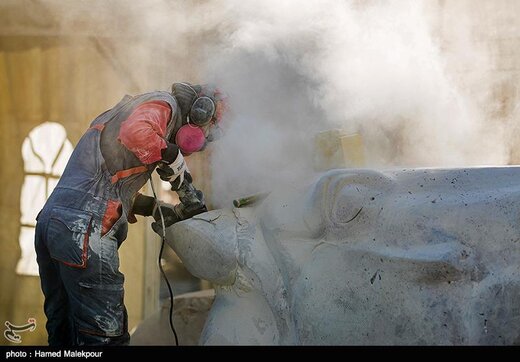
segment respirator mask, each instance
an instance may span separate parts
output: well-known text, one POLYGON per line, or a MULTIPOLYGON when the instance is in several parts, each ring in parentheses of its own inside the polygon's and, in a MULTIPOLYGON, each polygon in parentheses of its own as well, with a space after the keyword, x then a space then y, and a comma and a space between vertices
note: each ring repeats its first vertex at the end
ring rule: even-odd
POLYGON ((172 86, 172 93, 176 98, 180 107, 184 125, 182 125, 175 135, 175 143, 180 149, 182 153, 186 155, 203 150, 209 142, 215 141, 223 135, 223 130, 217 125, 220 121, 223 106, 219 90, 214 90, 204 89, 200 86, 194 86, 187 83, 174 83, 172 86))

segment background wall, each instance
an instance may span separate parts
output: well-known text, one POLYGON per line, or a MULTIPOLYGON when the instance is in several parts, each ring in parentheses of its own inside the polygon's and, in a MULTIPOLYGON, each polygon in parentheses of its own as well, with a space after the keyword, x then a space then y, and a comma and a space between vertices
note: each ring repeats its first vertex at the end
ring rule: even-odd
POLYGON ((446 69, 466 95, 475 101, 490 127, 491 133, 500 134, 508 149, 508 164, 520 164, 520 149, 519 145, 520 125, 518 121, 520 116, 520 24, 517 20, 520 13, 520 2, 513 0, 480 0, 476 1, 466 0, 440 0, 435 2, 432 13, 434 34, 439 40, 441 50, 446 60, 446 69))

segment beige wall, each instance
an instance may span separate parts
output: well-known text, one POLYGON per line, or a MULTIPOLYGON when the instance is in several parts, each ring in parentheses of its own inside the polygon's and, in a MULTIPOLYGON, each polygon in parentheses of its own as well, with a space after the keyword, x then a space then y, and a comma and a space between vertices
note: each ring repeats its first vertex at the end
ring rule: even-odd
POLYGON ((448 70, 464 91, 472 97, 479 106, 479 111, 486 116, 486 121, 496 126, 496 132, 501 132, 500 126, 505 125, 506 133, 505 138, 512 146, 509 160, 509 164, 520 164, 520 125, 518 125, 520 116, 520 49, 520 0, 438 0, 433 13, 436 33, 440 39, 441 49, 446 57, 448 70))

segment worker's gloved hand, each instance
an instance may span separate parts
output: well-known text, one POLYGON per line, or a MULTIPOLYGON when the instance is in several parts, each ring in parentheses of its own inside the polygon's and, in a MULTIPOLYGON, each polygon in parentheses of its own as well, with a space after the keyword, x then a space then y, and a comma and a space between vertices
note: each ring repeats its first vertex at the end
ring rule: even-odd
POLYGON ((162 236, 162 223, 161 214, 159 211, 159 207, 161 211, 164 221, 164 227, 168 227, 177 222, 182 220, 177 211, 176 210, 177 205, 175 206, 158 200, 155 204, 152 214, 154 218, 155 222, 152 223, 152 229, 157 233, 162 236))
MULTIPOLYGON (((208 211, 206 205, 202 204, 195 205, 194 203, 194 205, 190 205, 187 207, 183 207, 182 210, 182 219, 184 220, 190 218, 194 216, 208 211)), ((180 204, 183 206, 185 205, 180 204)))
POLYGON ((182 182, 186 181, 190 183, 193 182, 191 174, 187 171, 185 171, 183 177, 179 177, 175 178, 174 175, 173 170, 168 167, 167 169, 163 166, 160 168, 155 169, 160 176, 161 180, 165 181, 170 182, 172 191, 176 191, 179 190, 180 186, 181 186, 182 182), (171 182, 170 179, 174 179, 171 182))
POLYGON ((176 156, 173 161, 169 164, 168 160, 164 160, 158 165, 157 172, 162 180, 171 183, 172 187, 176 184, 181 185, 184 181, 187 173, 189 176, 189 171, 187 167, 186 163, 182 154, 179 149, 176 156))
POLYGON ((176 179, 172 182, 170 182, 172 191, 178 191, 180 188, 183 182, 192 183, 193 181, 191 174, 187 171, 185 171, 184 173, 184 177, 182 180, 180 177, 176 179))

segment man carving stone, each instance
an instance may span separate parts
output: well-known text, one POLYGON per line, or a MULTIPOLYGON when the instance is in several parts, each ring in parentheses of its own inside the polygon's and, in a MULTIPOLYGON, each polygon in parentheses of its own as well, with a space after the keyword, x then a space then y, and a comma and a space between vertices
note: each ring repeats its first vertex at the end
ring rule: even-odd
POLYGON ((216 88, 185 83, 174 83, 171 92, 156 91, 135 96, 125 96, 117 105, 97 117, 79 141, 58 184, 37 217, 35 244, 43 292, 45 296, 45 308, 49 344, 53 346, 82 345, 128 344, 129 338, 123 288, 124 276, 119 270, 118 248, 127 236, 128 222, 136 222, 135 214, 155 217, 154 229, 161 228, 160 207, 165 227, 206 210, 202 193, 193 187, 191 177, 183 156, 203 150, 207 143, 217 138, 223 107, 222 95, 216 88), (156 167, 161 179, 171 183, 172 189, 178 193, 182 203, 174 207, 138 193, 156 167))

